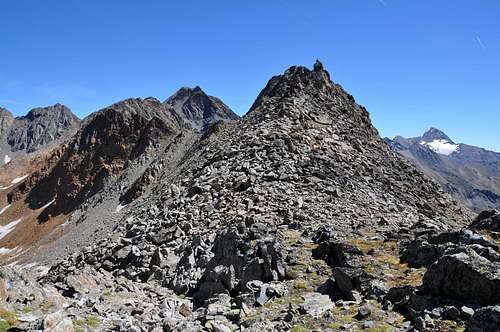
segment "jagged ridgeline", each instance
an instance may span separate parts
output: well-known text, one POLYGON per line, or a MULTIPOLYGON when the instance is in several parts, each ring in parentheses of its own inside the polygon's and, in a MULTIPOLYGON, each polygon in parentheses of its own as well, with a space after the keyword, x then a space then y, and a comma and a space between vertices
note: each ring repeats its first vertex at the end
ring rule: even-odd
MULTIPOLYGON (((183 89, 163 103, 153 99, 125 101, 90 117, 54 166, 28 184, 20 195, 35 196, 37 184, 52 178, 66 179, 65 171, 82 168, 95 175, 103 151, 123 151, 103 163, 106 173, 100 187, 88 191, 84 185, 67 186, 85 194, 78 214, 68 232, 43 249, 59 258, 36 287, 56 287, 69 305, 62 316, 83 318, 96 315, 102 329, 185 330, 229 331, 238 329, 280 331, 311 329, 404 329, 421 323, 420 308, 410 306, 403 309, 419 310, 413 318, 391 304, 405 296, 414 296, 430 261, 442 259, 438 253, 415 269, 399 261, 399 249, 417 235, 441 232, 454 239, 457 246, 479 236, 470 230, 454 234, 451 230, 466 226, 467 211, 445 194, 437 184, 391 150, 372 125, 367 111, 337 84, 333 83, 320 62, 311 69, 295 66, 269 81, 245 116, 239 120, 219 99, 207 96, 199 89, 183 89), (91 129, 95 119, 105 115, 106 125, 98 130, 91 129), (120 134, 125 129, 134 134, 127 140, 120 134), (77 162, 67 163, 71 150, 77 162), (99 233, 97 226, 111 225, 99 233)), ((447 275, 433 269, 425 278, 430 294, 438 293, 432 281, 447 275)), ((408 261, 421 262, 412 255, 420 242, 407 245, 408 261)), ((81 183, 96 184, 93 179, 76 176, 81 183)), ((494 241, 474 241, 494 249, 494 241)), ((55 199, 73 196, 54 191, 55 199)), ((436 320, 435 328, 446 329, 446 324, 436 320)))

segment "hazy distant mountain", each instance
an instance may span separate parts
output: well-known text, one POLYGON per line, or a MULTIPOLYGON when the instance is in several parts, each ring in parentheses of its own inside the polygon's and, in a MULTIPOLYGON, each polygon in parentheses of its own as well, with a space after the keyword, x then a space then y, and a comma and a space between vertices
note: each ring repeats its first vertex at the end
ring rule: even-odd
POLYGON ((455 143, 443 132, 435 128, 431 128, 420 137, 408 138, 397 136, 393 139, 385 138, 393 150, 404 156, 427 174, 439 182, 446 191, 472 209, 478 211, 488 208, 500 208, 500 153, 486 150, 482 148, 464 144, 455 143))

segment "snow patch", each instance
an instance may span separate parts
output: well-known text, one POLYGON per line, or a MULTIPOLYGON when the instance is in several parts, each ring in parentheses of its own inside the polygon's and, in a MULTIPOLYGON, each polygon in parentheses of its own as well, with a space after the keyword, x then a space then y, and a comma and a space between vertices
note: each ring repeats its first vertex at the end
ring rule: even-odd
POLYGON ((120 204, 116 207, 115 212, 117 213, 121 211, 121 210, 127 206, 127 204, 124 205, 120 204))
POLYGON ((458 151, 459 145, 451 143, 448 141, 444 139, 439 139, 441 140, 434 140, 431 142, 427 142, 423 141, 419 143, 423 145, 430 147, 429 148, 437 153, 449 156, 451 153, 458 151))
POLYGON ((2 247, 1 249, 0 247, 0 255, 5 254, 7 254, 11 252, 15 252, 19 250, 19 248, 18 247, 12 248, 6 248, 2 247))
POLYGON ((23 175, 25 176, 18 177, 12 180, 11 182, 12 184, 16 184, 22 181, 28 177, 28 175, 23 175))
POLYGON ((4 237, 13 230, 14 230, 15 226, 21 222, 22 220, 22 218, 20 218, 4 226, 0 226, 0 239, 2 239, 4 237))
POLYGON ((11 158, 7 155, 5 155, 4 158, 4 164, 8 164, 11 160, 11 158))
POLYGON ((55 202, 55 199, 52 199, 52 200, 40 208, 42 210, 48 207, 55 202))
POLYGON ((6 206, 1 209, 0 210, 0 215, 4 213, 10 206, 10 204, 6 206))

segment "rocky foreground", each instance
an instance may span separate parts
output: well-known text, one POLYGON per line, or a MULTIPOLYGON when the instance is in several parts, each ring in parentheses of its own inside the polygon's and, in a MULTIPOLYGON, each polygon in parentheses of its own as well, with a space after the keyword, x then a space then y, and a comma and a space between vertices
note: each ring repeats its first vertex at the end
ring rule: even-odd
MULTIPOLYGON (((0 330, 97 331, 343 331, 499 331, 500 299, 500 214, 495 211, 487 211, 473 219, 432 181, 389 149, 370 122, 368 112, 333 81, 318 61, 312 70, 302 67, 292 67, 283 74, 272 78, 257 98, 249 113, 239 121, 209 124, 190 120, 204 131, 176 162, 148 181, 124 189, 126 206, 121 217, 107 235, 56 263, 40 275, 35 275, 34 268, 3 267, 0 272, 2 305, 0 330)), ((55 173, 47 172, 38 181, 53 177, 55 173)), ((105 150, 107 139, 97 142, 105 150)))

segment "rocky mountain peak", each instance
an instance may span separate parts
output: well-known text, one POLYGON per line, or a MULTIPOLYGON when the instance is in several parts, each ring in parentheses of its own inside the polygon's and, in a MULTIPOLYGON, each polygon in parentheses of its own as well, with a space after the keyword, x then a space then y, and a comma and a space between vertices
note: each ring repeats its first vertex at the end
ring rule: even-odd
MULTIPOLYGON (((498 245, 473 231, 498 224, 498 213, 490 213, 474 223, 474 227, 450 233, 452 226, 458 230, 465 226, 465 211, 440 190, 435 183, 387 148, 372 126, 367 111, 331 79, 319 61, 312 70, 296 66, 271 79, 246 117, 230 125, 218 123, 204 132, 184 126, 184 120, 205 129, 216 100, 199 89, 183 88, 162 104, 153 99, 129 99, 95 114, 63 151, 54 166, 29 177, 18 188, 33 188, 22 196, 44 214, 59 217, 62 223, 46 237, 66 232, 50 246, 35 247, 37 257, 43 250, 49 261, 60 259, 39 281, 47 289, 57 288, 65 303, 56 308, 58 315, 68 315, 68 325, 93 316, 100 330, 241 330, 294 331, 296 322, 313 322, 307 329, 341 328, 347 322, 350 329, 362 330, 394 328, 400 330, 430 326, 445 330, 438 317, 460 319, 475 316, 476 304, 498 304, 500 285, 495 271, 499 270, 498 245), (347 310, 334 310, 336 302, 347 310)), ((46 300, 34 282, 29 285, 5 279, 12 308, 39 318, 46 300), (12 284, 22 295, 15 299, 12 284)), ((23 223, 10 236, 19 236, 23 223)), ((36 229, 48 228, 55 218, 36 229)))
POLYGON ((112 176, 120 174, 135 159, 145 156, 149 150, 154 150, 156 145, 165 140, 169 140, 180 132, 180 124, 177 116, 168 111, 162 103, 154 98, 130 98, 114 104, 99 111, 86 118, 81 128, 71 140, 61 148, 54 164, 34 173, 23 185, 17 188, 9 194, 9 201, 15 201, 26 194, 31 207, 38 208, 47 202, 57 198, 55 202, 46 210, 40 220, 45 220, 49 214, 53 216, 71 212, 86 200, 104 187, 107 179, 112 176))
POLYGON ((286 126, 287 122, 302 126, 332 126, 335 130, 337 135, 345 135, 353 137, 359 137, 369 141, 378 138, 378 133, 372 125, 368 113, 364 107, 357 104, 352 96, 339 85, 331 81, 330 75, 323 67, 322 63, 317 60, 312 70, 302 66, 293 66, 286 70, 282 75, 274 76, 260 93, 245 118, 251 119, 257 125, 258 123, 274 121, 281 127, 286 126))
POLYGON ((33 121, 38 118, 43 117, 52 117, 52 118, 61 116, 70 119, 78 119, 71 111, 68 107, 59 103, 55 103, 57 104, 51 106, 45 107, 41 107, 35 108, 29 111, 23 118, 28 120, 33 121))
POLYGON ((300 96, 307 95, 311 96, 320 93, 325 93, 331 95, 341 92, 342 89, 331 81, 329 73, 324 68, 321 62, 318 60, 314 63, 313 70, 303 66, 292 66, 285 71, 282 75, 272 77, 256 99, 250 110, 250 113, 267 100, 274 98, 300 99, 300 96))
POLYGON ((29 111, 27 115, 15 118, 11 124, 7 138, 7 142, 12 151, 24 150, 28 152, 33 152, 50 143, 64 136, 69 132, 73 132, 78 128, 80 120, 73 114, 69 108, 61 104, 54 104, 56 105, 45 107, 35 108, 29 111))
POLYGON ((422 136, 422 141, 427 142, 431 142, 437 140, 443 140, 449 143, 454 144, 454 142, 442 131, 436 128, 431 127, 430 129, 425 132, 422 136))
POLYGON ((207 95, 199 86, 193 88, 183 87, 165 101, 164 105, 182 118, 182 120, 195 129, 204 130, 210 125, 218 121, 233 121, 239 119, 239 116, 235 114, 232 110, 219 99, 215 97, 207 95))

